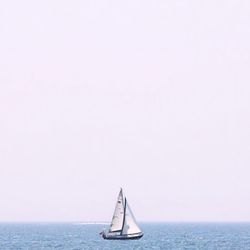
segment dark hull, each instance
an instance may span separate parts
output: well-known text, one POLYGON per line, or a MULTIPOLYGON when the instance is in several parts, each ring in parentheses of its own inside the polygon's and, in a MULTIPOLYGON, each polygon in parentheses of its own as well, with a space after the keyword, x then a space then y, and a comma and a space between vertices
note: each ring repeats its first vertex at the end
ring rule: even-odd
POLYGON ((102 235, 103 239, 108 240, 137 240, 141 238, 142 236, 143 238, 143 234, 139 235, 131 236, 122 235, 114 236, 109 236, 104 234, 102 235))

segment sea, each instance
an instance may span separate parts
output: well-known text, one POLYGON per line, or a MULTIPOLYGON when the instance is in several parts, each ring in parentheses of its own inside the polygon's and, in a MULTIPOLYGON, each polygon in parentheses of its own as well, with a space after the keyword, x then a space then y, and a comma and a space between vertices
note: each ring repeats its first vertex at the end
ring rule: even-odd
POLYGON ((223 250, 250 250, 250 223, 144 223, 140 224, 145 236, 139 240, 129 240, 119 241, 103 240, 99 234, 107 225, 100 224, 70 223, 2 223, 0 226, 0 250, 48 250, 52 249, 65 250, 107 250, 111 249, 118 250, 145 250, 171 249, 178 250, 186 249, 223 250))

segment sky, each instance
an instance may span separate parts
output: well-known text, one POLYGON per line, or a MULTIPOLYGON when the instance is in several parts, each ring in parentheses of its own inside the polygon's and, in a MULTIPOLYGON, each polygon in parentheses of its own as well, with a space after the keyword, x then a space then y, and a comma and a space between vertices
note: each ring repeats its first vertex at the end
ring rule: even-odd
POLYGON ((250 2, 246 0, 175 1, 151 0, 106 1, 96 0, 67 0, 22 1, 0 1, 0 222, 71 221, 110 221, 120 187, 123 187, 129 203, 138 221, 250 221, 250 16, 250 2))

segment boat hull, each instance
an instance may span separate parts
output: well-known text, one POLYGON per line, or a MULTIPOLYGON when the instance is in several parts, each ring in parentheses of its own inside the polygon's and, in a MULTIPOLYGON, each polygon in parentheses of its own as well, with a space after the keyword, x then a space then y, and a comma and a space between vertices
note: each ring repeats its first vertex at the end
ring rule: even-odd
POLYGON ((137 240, 143 237, 143 234, 129 235, 106 235, 105 233, 103 234, 102 235, 103 239, 108 240, 137 240))

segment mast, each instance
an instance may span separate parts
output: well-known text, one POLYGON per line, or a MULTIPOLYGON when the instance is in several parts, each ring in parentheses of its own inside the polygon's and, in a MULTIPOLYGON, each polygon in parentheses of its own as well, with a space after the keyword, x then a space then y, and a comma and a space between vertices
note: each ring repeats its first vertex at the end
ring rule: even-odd
POLYGON ((126 213, 126 208, 127 200, 125 196, 124 212, 123 219, 123 220, 121 232, 121 234, 120 232, 121 236, 124 228, 126 213))

